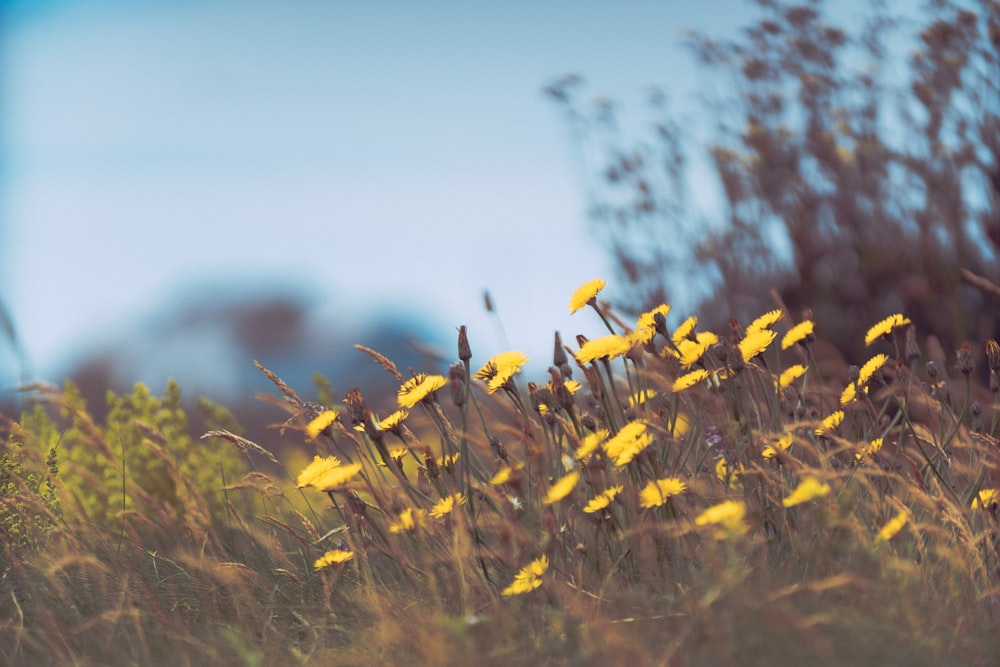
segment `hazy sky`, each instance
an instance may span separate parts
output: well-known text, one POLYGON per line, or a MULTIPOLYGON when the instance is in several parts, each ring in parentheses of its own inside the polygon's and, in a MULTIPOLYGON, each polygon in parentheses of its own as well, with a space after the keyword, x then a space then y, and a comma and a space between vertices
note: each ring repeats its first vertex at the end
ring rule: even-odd
POLYGON ((610 277, 608 258, 586 234, 585 199, 567 128, 541 88, 569 71, 585 76, 589 90, 621 101, 638 120, 645 87, 655 83, 684 96, 694 89, 698 73, 679 43, 682 27, 729 31, 750 15, 743 2, 427 2, 8 2, 3 26, 0 125, 0 222, 2 291, 37 373, 50 373, 80 346, 115 337, 203 281, 290 282, 329 294, 330 317, 399 303, 426 309, 445 332, 465 322, 484 357, 503 348, 482 309, 482 291, 492 292, 512 345, 537 358, 550 355, 552 332, 600 334, 597 318, 567 314, 566 303, 575 286, 596 276, 610 277))

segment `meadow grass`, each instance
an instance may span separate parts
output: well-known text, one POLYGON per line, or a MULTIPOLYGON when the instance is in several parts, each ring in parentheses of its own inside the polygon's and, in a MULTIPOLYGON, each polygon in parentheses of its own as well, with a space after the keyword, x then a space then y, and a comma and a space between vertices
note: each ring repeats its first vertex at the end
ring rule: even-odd
POLYGON ((370 407, 356 390, 334 406, 310 402, 264 367, 289 418, 280 428, 299 431, 312 462, 291 468, 228 423, 196 439, 184 432, 175 389, 160 400, 140 391, 117 401, 107 424, 95 424, 73 391, 39 391, 35 408, 8 420, 0 473, 5 551, 0 589, 0 659, 4 664, 339 665, 393 664, 768 665, 991 665, 999 654, 997 398, 1000 346, 989 340, 982 355, 966 345, 950 361, 928 360, 909 321, 897 313, 861 332, 871 356, 852 365, 822 351, 822 332, 779 309, 724 332, 699 331, 696 317, 668 330, 664 304, 628 322, 597 298, 605 283, 595 279, 573 294, 569 310, 599 319, 609 334, 566 347, 557 334, 548 376, 523 382, 524 354, 508 350, 476 363, 464 326, 459 333, 456 361, 444 374, 402 372, 379 352, 358 346, 401 384, 394 404, 370 407), (989 382, 977 382, 976 356, 986 359, 989 382))

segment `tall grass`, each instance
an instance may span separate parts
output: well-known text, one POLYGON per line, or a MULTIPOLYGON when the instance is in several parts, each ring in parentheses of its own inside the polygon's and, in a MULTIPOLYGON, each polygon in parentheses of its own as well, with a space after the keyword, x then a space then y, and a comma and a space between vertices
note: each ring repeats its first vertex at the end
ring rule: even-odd
MULTIPOLYGON (((994 664, 999 653, 997 383, 1000 347, 986 346, 990 385, 979 384, 973 348, 960 349, 953 363, 926 362, 912 327, 901 314, 874 325, 866 337, 871 356, 848 366, 819 353, 823 333, 779 310, 725 332, 699 332, 694 317, 670 331, 665 304, 629 323, 597 298, 604 282, 593 280, 572 296, 571 309, 598 318, 609 335, 566 347, 557 335, 548 376, 523 383, 524 354, 509 350, 478 362, 462 327, 455 362, 444 374, 403 375, 388 358, 360 348, 401 383, 395 404, 371 406, 354 390, 338 406, 311 403, 265 368, 290 416, 282 428, 299 429, 313 462, 278 474, 252 470, 239 477, 208 481, 196 464, 170 465, 171 436, 143 421, 142 438, 172 482, 169 502, 129 476, 128 450, 106 439, 123 428, 88 423, 85 409, 56 391, 38 397, 63 411, 46 422, 37 416, 7 422, 3 528, 31 538, 7 540, 0 592, 0 656, 6 664, 633 664, 637 665, 994 664), (120 509, 101 520, 81 500, 95 493, 120 509), (80 473, 86 457, 99 458, 112 483, 80 473), (79 432, 67 454, 58 437, 79 432)), ((274 454, 232 430, 219 429, 183 446, 240 450, 260 467, 274 454)))

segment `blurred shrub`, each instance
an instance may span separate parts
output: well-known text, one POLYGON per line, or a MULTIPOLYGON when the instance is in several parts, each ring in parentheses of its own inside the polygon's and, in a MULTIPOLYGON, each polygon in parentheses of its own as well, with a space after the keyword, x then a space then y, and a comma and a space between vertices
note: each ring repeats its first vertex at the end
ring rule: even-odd
POLYGON ((743 319, 774 306, 773 287, 795 315, 808 307, 830 341, 843 349, 857 345, 849 334, 892 312, 905 311, 923 331, 934 331, 952 344, 990 336, 992 324, 976 315, 985 304, 983 292, 963 282, 962 268, 997 281, 996 255, 1000 232, 997 192, 1000 187, 1000 93, 1000 4, 992 0, 930 2, 921 14, 902 21, 877 2, 862 23, 838 6, 839 25, 824 14, 823 3, 758 0, 759 18, 735 37, 719 40, 692 34, 688 43, 698 62, 725 83, 725 96, 709 100, 711 129, 674 119, 662 93, 653 94, 654 130, 634 143, 624 137, 614 106, 603 100, 591 109, 579 101, 580 79, 571 76, 552 85, 547 91, 566 113, 584 155, 597 155, 587 169, 593 223, 610 247, 633 304, 682 303, 716 315, 716 327, 730 315, 743 319), (695 210, 686 178, 691 156, 706 159, 720 186, 722 219, 695 210), (713 131, 702 155, 693 154, 689 142, 699 129, 713 131))

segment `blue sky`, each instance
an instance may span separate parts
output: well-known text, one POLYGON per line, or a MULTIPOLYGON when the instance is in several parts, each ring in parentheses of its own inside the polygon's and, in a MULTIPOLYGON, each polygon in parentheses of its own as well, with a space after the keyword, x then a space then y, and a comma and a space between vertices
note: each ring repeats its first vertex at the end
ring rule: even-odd
POLYGON ((2 289, 36 373, 45 376, 90 344, 119 338, 140 320, 202 282, 291 283, 320 293, 331 322, 348 311, 361 320, 374 309, 403 305, 426 312, 444 333, 464 323, 484 356, 505 347, 481 306, 484 288, 495 298, 510 344, 546 364, 553 332, 600 334, 597 318, 566 314, 567 299, 577 284, 610 273, 608 258, 586 233, 585 199, 566 126, 541 89, 568 71, 585 76, 589 92, 607 94, 638 120, 647 85, 660 84, 683 101, 697 86, 699 74, 679 43, 686 27, 726 33, 747 20, 746 2, 366 3, 239 2, 9 2, 2 35, 3 101, 0 111, 0 275, 2 289))

